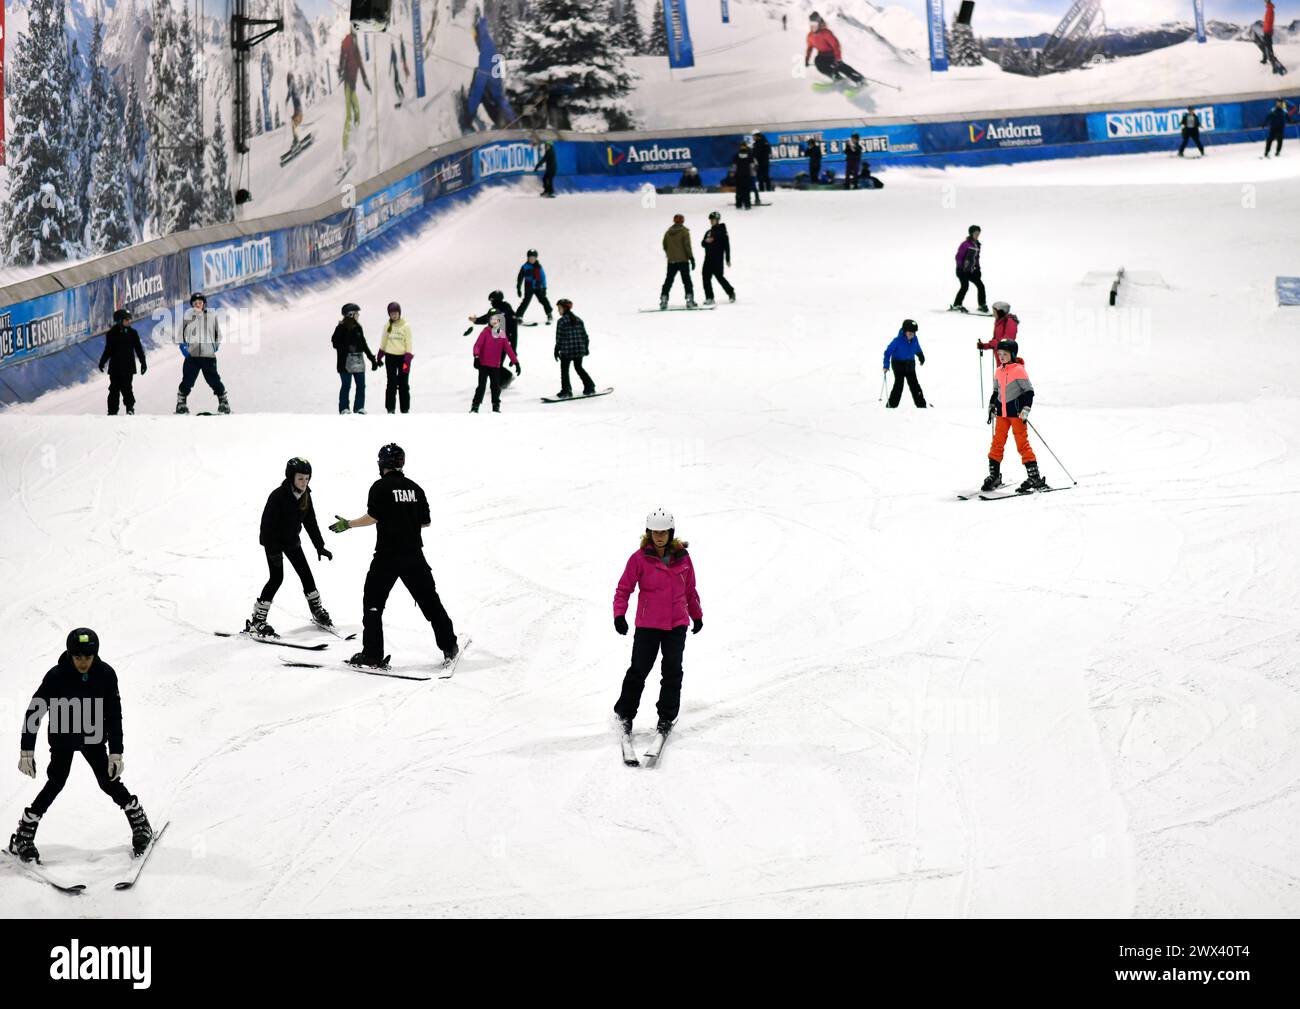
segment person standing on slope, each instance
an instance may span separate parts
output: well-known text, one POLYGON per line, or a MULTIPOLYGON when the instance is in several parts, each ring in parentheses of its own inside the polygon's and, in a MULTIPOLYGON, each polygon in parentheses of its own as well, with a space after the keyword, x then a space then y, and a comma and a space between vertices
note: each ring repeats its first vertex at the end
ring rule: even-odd
POLYGON ((906 382, 916 407, 925 408, 927 404, 916 375, 916 361, 924 365, 925 355, 919 343, 917 322, 905 318, 897 335, 886 348, 883 359, 883 370, 886 375, 893 366, 894 382, 887 404, 887 408, 897 408, 901 400, 904 382, 906 382))
POLYGON ((551 142, 547 141, 542 143, 540 156, 534 172, 543 172, 543 190, 540 195, 544 197, 555 197, 554 180, 557 168, 554 147, 551 142))
POLYGON ((411 364, 413 359, 413 341, 409 323, 402 318, 400 303, 390 302, 387 307, 388 319, 382 334, 376 358, 377 362, 384 364, 386 371, 385 407, 388 414, 394 414, 399 400, 402 415, 410 412, 410 396, 409 381, 411 364))
POLYGON ((989 473, 980 490, 990 491, 1002 486, 1001 464, 1008 434, 1012 432, 1022 461, 1026 467, 1027 477, 1018 489, 1018 493, 1027 493, 1047 488, 1047 483, 1040 475, 1035 455, 1028 439, 1028 419, 1034 399, 1034 391, 1023 362, 1018 356, 1018 343, 1014 340, 1002 340, 996 350, 999 365, 995 374, 995 388, 989 405, 990 415, 996 421, 988 458, 989 473))
POLYGON ((179 414, 188 414, 187 399, 201 373, 218 398, 218 413, 226 415, 231 413, 225 387, 218 372, 216 358, 222 339, 222 335, 217 314, 208 310, 206 296, 198 292, 191 294, 189 310, 185 312, 180 348, 183 356, 182 375, 175 412, 179 414))
POLYGON ((41 861, 34 839, 38 825, 66 783, 75 756, 80 753, 92 769, 100 789, 123 810, 132 831, 132 856, 143 855, 154 834, 138 798, 128 790, 120 778, 124 768, 123 721, 117 674, 113 668, 99 657, 99 638, 91 628, 75 628, 67 637, 65 650, 45 676, 29 703, 21 732, 19 772, 36 778, 35 744, 42 718, 49 713, 47 732, 50 750, 46 784, 22 815, 7 850, 23 862, 41 861))
POLYGON ((1276 156, 1280 156, 1288 114, 1287 104, 1284 98, 1278 98, 1266 118, 1266 124, 1268 132, 1264 157, 1269 157, 1272 147, 1276 143, 1276 156))
POLYGON ((818 70, 833 80, 838 80, 842 77, 846 77, 855 84, 862 85, 865 81, 864 77, 856 70, 842 61, 841 49, 837 38, 817 12, 813 12, 810 16, 805 55, 805 67, 809 66, 809 59, 815 51, 813 62, 818 70))
POLYGON ((502 368, 503 356, 508 356, 514 367, 516 376, 521 375, 521 365, 504 331, 502 311, 494 309, 489 314, 488 325, 480 332, 473 349, 474 365, 478 373, 478 381, 470 412, 477 413, 484 397, 486 385, 491 385, 492 412, 500 412, 500 393, 501 385, 499 373, 502 368))
POLYGON ((982 279, 980 260, 981 250, 981 227, 972 224, 968 229, 968 237, 960 244, 955 256, 957 277, 959 281, 959 289, 950 310, 967 313, 962 303, 971 283, 975 285, 978 297, 978 312, 987 313, 986 294, 982 279))
POLYGON ((335 533, 372 525, 377 526, 374 554, 363 589, 363 649, 348 660, 354 667, 385 668, 387 664, 384 648, 383 612, 392 589, 400 579, 433 629, 437 646, 443 653, 445 667, 460 653, 454 626, 439 597, 429 564, 423 553, 422 530, 432 525, 430 509, 424 489, 404 475, 405 453, 401 446, 391 443, 380 448, 378 455, 380 478, 370 487, 365 515, 351 520, 339 516, 329 528, 335 533))
POLYGON ((716 279, 727 295, 731 303, 736 301, 735 290, 725 277, 723 268, 731 266, 731 253, 727 228, 721 221, 721 212, 714 211, 709 214, 710 227, 701 241, 704 252, 703 284, 705 297, 704 305, 711 305, 715 304, 711 280, 716 279))
POLYGON ((284 577, 284 561, 286 556, 299 577, 313 623, 324 628, 332 628, 332 620, 322 604, 310 567, 300 543, 300 533, 304 526, 320 560, 332 560, 333 554, 325 547, 313 507, 309 485, 312 475, 312 467, 308 460, 296 456, 286 463, 284 481, 268 496, 261 518, 259 540, 265 551, 269 577, 256 601, 252 616, 246 623, 244 633, 255 637, 274 638, 279 636, 267 622, 270 607, 284 577))
POLYGON ((819 140, 815 136, 809 138, 804 145, 805 152, 809 163, 809 180, 811 186, 816 186, 820 181, 822 151, 819 140))
POLYGON ((670 291, 676 276, 681 275, 686 298, 686 308, 691 309, 696 307, 691 276, 691 272, 695 267, 695 263, 689 230, 684 225, 684 215, 675 214, 672 224, 663 236, 662 244, 667 260, 667 272, 661 291, 659 309, 667 310, 670 291))
POLYGON ((757 184, 760 191, 771 192, 773 188, 770 177, 770 169, 771 147, 770 143, 761 131, 754 131, 752 149, 755 163, 757 184))
POLYGON ((845 150, 845 189, 859 189, 859 179, 862 166, 863 149, 858 134, 854 133, 846 145, 845 150))
POLYGON ((547 279, 536 249, 528 249, 524 262, 517 273, 516 284, 517 297, 522 294, 523 298, 513 314, 522 320, 534 296, 546 312, 546 322, 549 326, 554 319, 551 305, 547 298, 547 279))
POLYGON ((589 338, 582 320, 572 312, 572 301, 566 298, 556 302, 560 316, 555 332, 554 358, 561 364, 561 389, 557 398, 571 398, 570 367, 574 368, 583 384, 583 396, 591 396, 596 390, 594 382, 581 364, 589 352, 589 338))
POLYGON ((1181 144, 1178 151, 1178 156, 1182 157, 1189 141, 1195 143, 1201 155, 1205 156, 1205 151, 1199 136, 1200 122, 1199 116, 1194 110, 1192 106, 1188 106, 1180 121, 1181 127, 1181 144))
POLYGON ((746 141, 742 140, 732 163, 734 168, 735 182, 735 204, 737 209, 751 209, 751 197, 754 184, 753 179, 753 163, 752 154, 746 141))
POLYGON ((993 302, 991 307, 994 315, 993 336, 988 343, 977 340, 977 348, 981 350, 996 350, 997 345, 1002 339, 1016 340, 1018 331, 1018 317, 1010 313, 1010 305, 1003 301, 993 302))
POLYGON ((336 369, 340 379, 338 407, 341 415, 350 413, 365 414, 365 365, 368 360, 372 370, 377 370, 379 364, 369 347, 358 319, 360 307, 353 302, 342 306, 342 318, 337 325, 332 337, 332 345, 336 352, 336 369), (352 411, 348 407, 348 393, 354 381, 356 389, 352 411))
MULTIPOLYGON (((506 300, 502 291, 496 290, 489 293, 489 310, 481 315, 469 317, 471 322, 478 325, 490 324, 492 313, 501 314, 503 331, 509 344, 517 353, 518 321, 515 311, 506 300)), ((514 378, 509 369, 501 365, 497 372, 500 388, 504 390, 510 386, 514 378)))
POLYGON ((141 376, 147 371, 146 360, 138 332, 129 324, 132 317, 128 308, 118 308, 113 315, 113 325, 105 334, 105 346, 99 362, 99 370, 104 371, 106 366, 110 381, 107 403, 107 412, 111 417, 119 413, 119 396, 129 416, 134 414, 135 399, 132 387, 137 357, 139 361, 141 376))
POLYGON ((645 530, 638 550, 631 555, 616 588, 613 604, 615 630, 622 636, 628 633, 627 611, 632 590, 639 590, 632 655, 614 711, 625 735, 630 734, 647 678, 657 657, 662 650, 661 686, 657 709, 657 731, 666 734, 678 717, 683 673, 683 657, 688 625, 694 635, 703 628, 702 611, 692 562, 687 550, 688 544, 675 538, 675 518, 666 509, 656 509, 647 516, 645 530))

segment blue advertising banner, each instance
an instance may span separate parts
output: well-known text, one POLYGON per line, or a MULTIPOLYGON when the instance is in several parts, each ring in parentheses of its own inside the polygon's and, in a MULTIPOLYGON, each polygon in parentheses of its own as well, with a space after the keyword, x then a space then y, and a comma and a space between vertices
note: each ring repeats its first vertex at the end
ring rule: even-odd
POLYGON ((475 151, 473 157, 474 180, 481 180, 502 175, 515 175, 533 171, 536 167, 538 150, 534 145, 525 141, 490 144, 475 151))
POLYGON ((807 158, 806 145, 809 139, 817 139, 821 147, 824 161, 842 160, 845 144, 856 134, 866 159, 890 155, 913 155, 921 153, 920 127, 913 125, 895 126, 868 126, 766 134, 772 147, 771 159, 774 163, 803 160, 807 158))
MULTIPOLYGON (((1179 107, 1111 112, 1087 113, 1088 138, 1095 141, 1111 141, 1180 135, 1182 117, 1187 111, 1186 107, 1179 107)), ((1213 132, 1233 128, 1228 119, 1236 119, 1236 128, 1240 128, 1240 105, 1218 107, 1205 106, 1194 109, 1200 120, 1199 127, 1202 132, 1213 132)))
POLYGON ((211 293, 252 283, 285 273, 288 267, 287 231, 281 230, 216 244, 201 246, 189 250, 190 282, 192 289, 211 293))
POLYGON ((993 149, 1012 149, 1084 142, 1090 137, 1088 124, 1084 115, 1056 115, 1050 116, 922 124, 919 128, 923 153, 949 153, 993 149))
POLYGON ((420 0, 412 0, 412 30, 414 69, 416 84, 417 97, 424 98, 426 94, 426 89, 424 73, 424 59, 420 0))
POLYGON ((927 0, 927 15, 930 55, 930 65, 932 72, 948 71, 943 0, 927 0))
POLYGON ((721 6, 721 20, 723 24, 728 24, 730 20, 729 13, 729 0, 720 0, 721 6))
POLYGON ((432 202, 438 198, 462 189, 472 181, 471 152, 467 152, 438 160, 425 167, 421 173, 421 184, 426 204, 432 202))
POLYGON ((88 293, 85 286, 8 306, 0 311, 0 368, 57 352, 82 341, 92 334, 89 324, 88 293))
POLYGON ((1204 15, 1204 0, 1193 0, 1195 22, 1197 42, 1202 44, 1207 42, 1204 15))
POLYGON ((369 197, 354 209, 356 243, 362 244, 381 234, 399 220, 425 203, 420 173, 415 173, 396 182, 369 197))
POLYGON ((670 68, 688 68, 694 66, 693 45, 690 36, 685 0, 662 0, 667 38, 670 68))
POLYGON ((670 140, 653 140, 619 143, 585 143, 578 146, 576 170, 578 174, 627 176, 666 171, 680 173, 689 163, 699 167, 712 167, 730 163, 736 152, 740 136, 730 137, 677 138, 670 140))
POLYGON ((86 284, 88 327, 92 335, 105 331, 111 326, 113 312, 122 307, 130 310, 141 333, 146 333, 142 323, 156 312, 168 312, 177 304, 185 301, 189 294, 188 281, 189 277, 188 260, 183 252, 158 258, 86 284))

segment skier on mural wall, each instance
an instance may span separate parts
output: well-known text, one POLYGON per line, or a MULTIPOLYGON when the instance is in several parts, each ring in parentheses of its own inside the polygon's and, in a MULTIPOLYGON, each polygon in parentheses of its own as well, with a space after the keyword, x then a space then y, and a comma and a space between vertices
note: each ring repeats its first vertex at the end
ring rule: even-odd
POLYGON ((356 84, 358 75, 369 93, 372 89, 365 72, 364 64, 356 38, 355 29, 350 28, 342 43, 337 71, 339 79, 344 84, 344 124, 342 142, 344 153, 348 148, 352 125, 360 123, 360 107, 356 92, 356 84))
POLYGON ((515 119, 515 114, 505 93, 502 79, 497 68, 498 54, 487 19, 480 11, 476 9, 474 35, 478 49, 479 59, 468 92, 462 87, 457 97, 459 113, 458 117, 461 130, 467 132, 473 129, 478 109, 482 107, 496 128, 505 128, 515 119))

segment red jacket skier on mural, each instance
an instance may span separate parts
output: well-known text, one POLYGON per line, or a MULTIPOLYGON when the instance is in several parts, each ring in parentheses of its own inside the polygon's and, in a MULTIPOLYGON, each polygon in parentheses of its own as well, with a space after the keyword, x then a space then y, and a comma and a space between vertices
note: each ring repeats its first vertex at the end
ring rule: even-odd
POLYGON ((866 82, 862 75, 852 67, 843 62, 841 48, 837 38, 818 13, 814 11, 810 17, 805 56, 805 66, 809 66, 809 57, 816 51, 814 63, 818 70, 835 81, 846 78, 856 85, 861 85, 866 82))

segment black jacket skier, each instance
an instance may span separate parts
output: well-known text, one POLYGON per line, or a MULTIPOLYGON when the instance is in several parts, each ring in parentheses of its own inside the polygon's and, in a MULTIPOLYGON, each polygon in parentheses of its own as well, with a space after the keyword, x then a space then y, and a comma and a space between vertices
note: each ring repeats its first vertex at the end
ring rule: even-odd
POLYGON ((102 372, 107 364, 107 372, 111 375, 134 375, 136 371, 135 365, 137 358, 140 365, 140 374, 144 374, 147 369, 146 359, 138 332, 128 324, 129 315, 126 320, 116 322, 105 334, 105 346, 99 362, 99 367, 102 372))
POLYGON ((268 496, 261 519, 259 541, 260 545, 282 551, 300 547, 300 531, 305 528, 312 543, 319 555, 324 552, 324 542, 313 507, 310 489, 305 490, 300 497, 295 495, 291 480, 287 478, 268 496))
POLYGON ((771 147, 769 142, 762 133, 755 133, 752 148, 756 170, 757 179, 760 191, 771 191, 770 172, 770 165, 771 147))
POLYGON ((378 369, 378 363, 365 338, 363 329, 359 322, 351 316, 346 316, 337 325, 332 337, 332 345, 336 350, 336 365, 338 374, 345 374, 347 357, 351 353, 362 353, 370 363, 372 370, 378 369))

